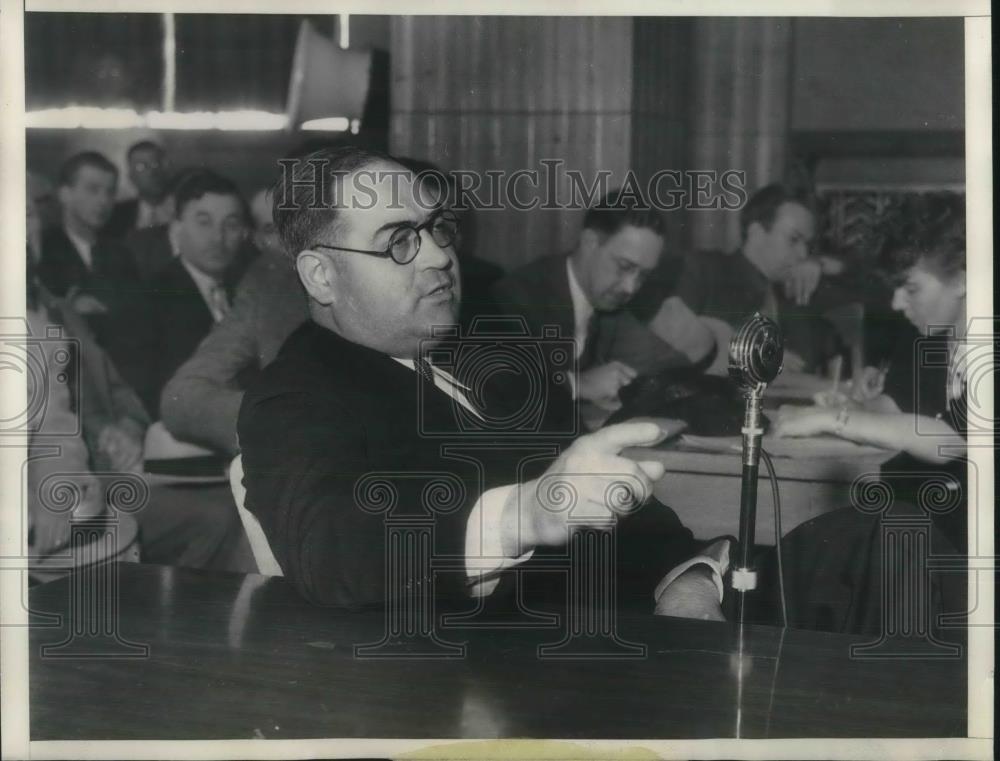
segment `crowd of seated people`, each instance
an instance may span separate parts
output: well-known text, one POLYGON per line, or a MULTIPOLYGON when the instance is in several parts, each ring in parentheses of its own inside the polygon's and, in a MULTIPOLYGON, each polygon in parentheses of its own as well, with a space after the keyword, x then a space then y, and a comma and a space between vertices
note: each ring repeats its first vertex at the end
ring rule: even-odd
MULTIPOLYGON (((374 204, 325 208, 301 197, 310 185, 294 175, 246 200, 235 183, 207 168, 170 173, 166 151, 152 142, 133 145, 125 158, 138 198, 115 205, 118 172, 100 153, 80 153, 66 161, 58 177, 59 222, 28 244, 31 325, 58 324, 83 342, 80 376, 103 390, 85 394, 78 410, 66 399, 55 405, 81 421, 81 436, 65 450, 81 473, 142 472, 146 431, 153 425, 226 460, 241 456, 249 510, 259 522, 285 575, 302 594, 318 603, 353 607, 384 600, 383 522, 357 508, 354 486, 366 473, 396 469, 462 470, 428 445, 419 426, 432 423, 462 441, 469 425, 497 425, 526 393, 545 398, 542 426, 553 454, 521 473, 497 455, 481 482, 468 481, 467 500, 441 524, 445 551, 467 557, 467 573, 442 589, 476 599, 509 600, 508 569, 531 575, 533 561, 566 543, 568 527, 535 493, 544 478, 601 474, 581 491, 596 501, 606 479, 627 477, 637 484, 621 519, 624 598, 664 614, 719 618, 729 540, 696 541, 669 508, 650 498, 652 483, 664 475, 662 463, 627 461, 620 450, 657 442, 665 431, 650 423, 601 424, 621 408, 623 391, 639 378, 677 370, 712 374, 724 368, 729 336, 757 311, 780 322, 787 336, 785 370, 819 371, 846 341, 837 311, 856 300, 840 259, 813 255, 816 216, 805 198, 775 184, 754 194, 741 212, 741 244, 731 252, 669 252, 662 213, 613 190, 585 213, 575 244, 569 252, 540 252, 529 265, 507 274, 475 258, 461 229, 471 218, 446 209, 447 187, 429 187, 438 204, 427 210, 415 201, 424 163, 351 147, 319 150, 296 164, 345 174, 382 168, 403 174, 402 191, 376 185, 374 204), (556 333, 574 344, 565 372, 543 374, 541 390, 514 371, 483 380, 433 364, 437 327, 469 323, 480 316, 516 317, 535 341, 556 333), (575 424, 584 406, 596 412, 575 424)), ((831 434, 904 452, 910 468, 942 461, 935 437, 906 438, 915 414, 931 418, 933 431, 961 454, 961 332, 964 320, 964 217, 955 203, 946 224, 912 230, 891 246, 891 261, 903 283, 892 302, 922 332, 942 336, 950 361, 945 394, 930 413, 901 395, 912 360, 895 359, 883 385, 877 370, 857 368, 851 396, 821 399, 817 409, 783 411, 773 425, 776 436, 831 434)), ((233 558, 243 533, 234 506, 201 515, 179 504, 153 504, 139 518, 144 560, 246 571, 233 558)), ((32 510, 34 545, 47 554, 65 543, 69 518, 32 510)), ((791 532, 791 547, 821 545, 833 522, 791 532)), ((800 624, 864 629, 857 616, 816 614, 800 624)), ((964 511, 956 511, 944 533, 958 548, 964 535, 964 511)), ((797 569, 803 577, 847 575, 832 560, 819 571, 797 569)), ((843 517, 842 535, 872 530, 843 517)), ((870 569, 862 568, 852 583, 871 583, 870 569)))

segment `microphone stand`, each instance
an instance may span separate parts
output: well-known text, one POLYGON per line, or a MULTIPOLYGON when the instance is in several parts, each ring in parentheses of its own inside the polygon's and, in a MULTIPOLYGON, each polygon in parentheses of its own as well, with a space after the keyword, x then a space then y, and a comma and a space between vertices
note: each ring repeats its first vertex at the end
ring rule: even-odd
POLYGON ((732 572, 732 586, 739 594, 737 602, 737 620, 741 625, 745 619, 746 593, 757 588, 757 571, 753 569, 751 555, 755 540, 757 492, 760 453, 763 430, 761 426, 761 401, 765 384, 761 383, 745 392, 746 406, 742 434, 742 470, 739 529, 739 559, 732 572))
POLYGON ((783 357, 783 340, 779 325, 757 313, 733 336, 729 350, 729 376, 741 387, 746 403, 742 432, 742 472, 739 531, 739 551, 738 562, 732 572, 732 587, 738 592, 737 609, 737 623, 741 625, 745 622, 746 594, 757 587, 757 573, 752 564, 752 554, 755 536, 758 473, 763 429, 761 423, 761 400, 766 386, 781 372, 783 357))

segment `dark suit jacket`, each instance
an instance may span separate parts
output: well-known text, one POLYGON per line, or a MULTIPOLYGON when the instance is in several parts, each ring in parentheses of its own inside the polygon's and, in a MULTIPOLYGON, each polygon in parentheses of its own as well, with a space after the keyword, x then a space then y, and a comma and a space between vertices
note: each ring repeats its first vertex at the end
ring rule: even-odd
POLYGON ((175 258, 169 238, 167 224, 138 230, 129 230, 123 237, 124 244, 131 254, 137 271, 141 280, 147 282, 175 258))
POLYGON ((154 420, 159 420, 159 398, 164 386, 181 364, 192 355, 200 342, 214 327, 212 315, 196 285, 178 258, 174 258, 142 289, 142 298, 125 314, 111 337, 110 351, 124 378, 137 392, 154 420))
MULTIPOLYGON (((543 326, 558 326, 561 336, 573 339, 575 321, 566 266, 568 258, 564 255, 539 258, 507 276, 494 287, 494 295, 499 306, 505 313, 523 317, 534 335, 540 335, 543 326)), ((593 364, 598 365, 613 360, 619 360, 633 367, 642 375, 656 374, 667 368, 689 366, 686 357, 653 334, 628 309, 612 313, 598 313, 596 344, 593 353, 593 364)))
POLYGON ((100 236, 92 249, 92 266, 88 268, 62 227, 52 227, 43 232, 41 258, 38 268, 38 276, 47 290, 57 297, 64 297, 72 287, 91 294, 112 306, 117 306, 123 295, 134 286, 137 280, 137 272, 126 249, 113 240, 100 236))
MULTIPOLYGON (((485 443, 457 421, 453 399, 383 353, 347 341, 309 320, 292 334, 273 363, 263 370, 244 397, 237 425, 245 476, 246 507, 257 516, 286 577, 308 599, 320 604, 354 607, 386 600, 386 519, 423 517, 433 522, 435 559, 450 557, 457 569, 436 577, 435 593, 442 599, 465 599, 465 535, 470 512, 484 490, 519 480, 518 468, 532 451, 537 456, 520 478, 538 476, 566 440, 536 439, 529 444, 550 447, 550 457, 538 459, 536 450, 487 446, 477 450, 482 468, 459 455, 447 456, 443 447, 485 443), (454 499, 446 499, 448 511, 430 512, 423 507, 425 499, 433 502, 428 483, 449 480, 454 499), (378 473, 387 486, 380 492, 367 479, 378 473), (381 513, 371 508, 377 503, 392 509, 381 513), (432 438, 421 434, 431 429, 443 435, 432 438)), ((646 610, 652 610, 652 590, 665 572, 696 550, 691 534, 668 508, 652 502, 619 525, 619 580, 622 602, 638 600, 646 610)), ((508 599, 511 572, 507 572, 490 604, 508 599)), ((540 579, 563 576, 531 571, 540 589, 540 579)))
POLYGON ((88 327, 100 344, 106 347, 111 333, 124 313, 132 307, 139 281, 138 275, 127 250, 120 243, 100 236, 92 249, 92 265, 88 268, 62 227, 54 227, 45 231, 42 240, 42 252, 37 272, 39 279, 47 290, 56 297, 64 297, 72 289, 91 296, 105 307, 105 312, 86 315, 88 327))
POLYGON ((134 230, 138 216, 139 199, 127 199, 116 203, 111 216, 103 231, 108 237, 123 238, 134 230))

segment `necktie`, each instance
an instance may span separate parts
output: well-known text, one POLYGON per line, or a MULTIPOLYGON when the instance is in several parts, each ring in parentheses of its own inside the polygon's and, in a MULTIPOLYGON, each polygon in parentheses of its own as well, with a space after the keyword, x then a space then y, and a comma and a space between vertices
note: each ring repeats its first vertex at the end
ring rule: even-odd
POLYGON ((596 311, 591 316, 588 322, 586 335, 584 344, 578 360, 578 369, 581 371, 588 369, 595 362, 598 339, 598 331, 599 319, 596 311))
POLYGON ((417 373, 425 380, 433 384, 434 382, 434 375, 430 364, 425 358, 414 358, 414 367, 417 373))
POLYGON ((763 303, 759 312, 764 316, 778 323, 779 317, 779 307, 773 284, 768 283, 763 303))
POLYGON ((230 307, 228 295, 224 287, 219 284, 212 286, 209 295, 209 306, 215 322, 219 322, 228 314, 230 307))

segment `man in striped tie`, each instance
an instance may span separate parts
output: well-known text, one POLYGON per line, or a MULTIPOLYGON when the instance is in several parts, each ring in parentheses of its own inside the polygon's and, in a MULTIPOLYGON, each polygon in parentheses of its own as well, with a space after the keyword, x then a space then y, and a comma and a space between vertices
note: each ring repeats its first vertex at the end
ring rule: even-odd
POLYGON ((294 332, 244 395, 238 425, 248 509, 255 514, 286 577, 304 597, 318 604, 352 608, 388 602, 423 588, 436 600, 461 606, 464 599, 489 605, 511 597, 514 572, 548 549, 565 546, 575 530, 620 524, 618 562, 612 568, 626 598, 646 611, 719 620, 725 552, 706 555, 674 513, 651 498, 653 482, 664 475, 662 463, 634 461, 620 454, 625 448, 656 443, 664 435, 654 423, 626 423, 566 442, 544 434, 514 446, 500 444, 509 430, 473 377, 428 362, 428 351, 445 345, 440 333, 456 325, 461 291, 455 246, 459 232, 455 216, 394 158, 354 147, 322 150, 286 165, 275 191, 275 223, 309 300, 309 320, 294 332), (433 560, 449 562, 440 570, 387 554, 397 548, 386 535, 393 522, 428 527, 433 560), (574 510, 559 510, 552 487, 573 494, 574 510), (632 528, 633 544, 622 538, 632 528))

